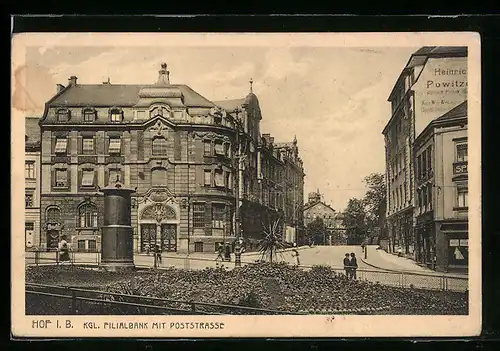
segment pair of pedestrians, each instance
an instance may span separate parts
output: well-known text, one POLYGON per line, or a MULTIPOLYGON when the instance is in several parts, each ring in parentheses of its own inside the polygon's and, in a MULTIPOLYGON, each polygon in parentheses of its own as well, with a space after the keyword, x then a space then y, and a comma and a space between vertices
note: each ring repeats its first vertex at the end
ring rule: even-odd
POLYGON ((344 268, 348 279, 356 279, 357 277, 356 272, 358 267, 357 260, 355 253, 346 253, 344 259, 343 264, 344 262, 344 268))

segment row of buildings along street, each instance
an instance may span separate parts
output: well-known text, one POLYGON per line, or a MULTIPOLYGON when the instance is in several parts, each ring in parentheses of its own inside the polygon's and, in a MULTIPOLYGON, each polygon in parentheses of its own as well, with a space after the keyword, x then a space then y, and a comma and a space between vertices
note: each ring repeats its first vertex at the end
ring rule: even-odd
POLYGON ((389 98, 392 109, 392 114, 383 132, 386 150, 386 191, 388 240, 382 241, 385 250, 411 258, 422 264, 440 271, 462 270, 468 267, 468 188, 467 165, 467 47, 423 47, 412 55, 393 88, 389 98))
POLYGON ((116 85, 109 81, 94 85, 80 84, 75 76, 70 77, 66 86, 58 84, 56 95, 48 101, 42 118, 26 118, 26 157, 25 166, 26 188, 25 200, 27 211, 25 227, 27 249, 56 249, 63 235, 76 251, 99 251, 101 242, 100 228, 103 224, 103 198, 98 189, 118 180, 126 186, 136 188, 131 207, 135 252, 146 252, 158 244, 164 252, 213 252, 226 242, 233 243, 238 236, 244 238, 251 249, 271 222, 280 217, 279 231, 286 242, 294 243, 304 230, 302 206, 305 175, 297 140, 293 135, 287 143, 276 142, 270 134, 261 133, 260 122, 263 116, 257 96, 252 92, 252 80, 249 94, 241 99, 212 102, 185 84, 171 84, 166 64, 162 63, 157 82, 150 85, 116 85))
MULTIPOLYGON (((100 250, 100 229, 103 219, 103 199, 98 189, 118 180, 128 187, 136 188, 131 207, 135 252, 148 252, 154 244, 169 252, 215 252, 220 245, 243 238, 251 250, 276 219, 280 219, 279 231, 283 241, 289 244, 305 244, 307 227, 320 217, 325 229, 321 243, 329 245, 346 245, 348 241, 343 213, 337 211, 324 201, 319 191, 310 193, 304 202, 304 168, 297 140, 292 134, 287 143, 276 142, 271 134, 262 133, 260 123, 266 112, 261 110, 250 79, 249 95, 238 100, 211 101, 184 84, 172 84, 166 64, 162 64, 157 82, 149 85, 116 85, 109 81, 91 85, 78 83, 77 77, 70 77, 66 86, 57 84, 57 94, 46 103, 43 117, 26 117, 26 214, 25 227, 26 249, 55 250, 62 236, 66 237, 76 251, 91 252, 100 250)), ((389 95, 390 115, 382 132, 385 143, 385 215, 376 241, 387 252, 413 259, 420 264, 440 271, 465 270, 468 265, 467 88, 467 47, 423 47, 412 54, 389 95)))

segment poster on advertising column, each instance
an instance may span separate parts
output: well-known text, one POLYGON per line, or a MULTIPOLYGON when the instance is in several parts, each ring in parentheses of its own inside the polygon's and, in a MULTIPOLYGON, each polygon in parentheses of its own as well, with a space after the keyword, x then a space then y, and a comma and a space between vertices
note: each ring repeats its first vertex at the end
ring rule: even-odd
POLYGON ((421 73, 413 87, 414 94, 415 98, 414 102, 415 116, 415 135, 418 136, 432 120, 438 118, 457 106, 467 99, 467 88, 468 84, 467 73, 467 56, 463 57, 429 58, 423 66, 421 73))

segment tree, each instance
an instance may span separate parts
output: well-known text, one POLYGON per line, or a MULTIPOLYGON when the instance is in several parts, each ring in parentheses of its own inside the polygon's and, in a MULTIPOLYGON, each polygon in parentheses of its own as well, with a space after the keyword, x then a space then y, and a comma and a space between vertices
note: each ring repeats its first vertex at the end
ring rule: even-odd
POLYGON ((368 226, 367 225, 367 215, 365 209, 365 205, 363 200, 355 198, 350 198, 346 208, 344 212, 343 224, 346 229, 347 241, 348 245, 358 245, 362 243, 366 240, 368 226))
POLYGON ((363 203, 365 208, 367 226, 370 230, 371 236, 369 240, 372 244, 375 237, 379 238, 386 236, 385 225, 386 199, 386 193, 385 178, 383 174, 377 173, 373 173, 363 179, 368 188, 363 199, 363 203))
POLYGON ((321 245, 325 245, 326 243, 326 239, 327 235, 326 228, 324 221, 320 217, 316 217, 314 220, 307 225, 307 234, 310 242, 313 242, 321 245))

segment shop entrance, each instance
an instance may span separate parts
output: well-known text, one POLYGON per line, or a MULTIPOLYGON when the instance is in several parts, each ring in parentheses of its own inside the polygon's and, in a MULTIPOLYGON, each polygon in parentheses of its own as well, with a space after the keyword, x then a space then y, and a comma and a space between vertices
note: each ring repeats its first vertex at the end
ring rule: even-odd
POLYGON ((48 230, 47 232, 47 236, 46 240, 47 244, 47 249, 50 250, 56 250, 58 249, 59 237, 59 231, 57 230, 48 230))

